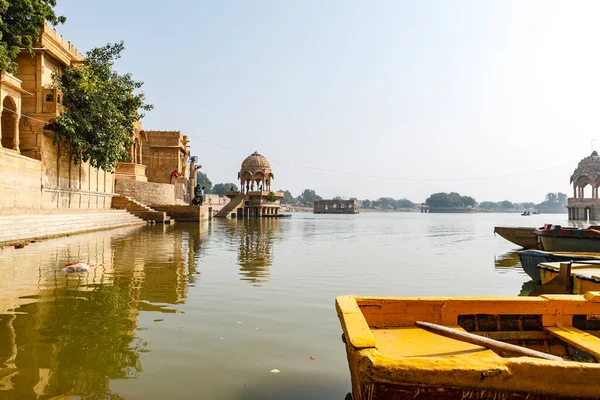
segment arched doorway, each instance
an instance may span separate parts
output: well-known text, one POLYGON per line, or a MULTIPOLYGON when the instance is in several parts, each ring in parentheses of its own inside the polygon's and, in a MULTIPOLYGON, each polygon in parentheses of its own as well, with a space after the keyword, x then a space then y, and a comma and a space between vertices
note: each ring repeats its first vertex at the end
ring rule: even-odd
POLYGON ((6 95, 2 103, 2 108, 0 120, 1 128, 1 146, 4 148, 19 150, 19 138, 18 125, 19 117, 16 104, 13 98, 6 95))

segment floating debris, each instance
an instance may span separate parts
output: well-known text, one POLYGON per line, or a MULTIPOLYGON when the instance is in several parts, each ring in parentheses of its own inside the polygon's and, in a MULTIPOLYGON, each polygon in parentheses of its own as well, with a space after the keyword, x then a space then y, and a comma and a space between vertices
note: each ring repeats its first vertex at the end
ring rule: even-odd
POLYGON ((82 347, 84 348, 81 350, 86 351, 89 349, 87 347, 82 347))
POLYGON ((274 369, 269 372, 272 372, 270 373, 277 374, 281 372, 277 369, 274 369))
POLYGON ((163 319, 155 319, 152 321, 157 322, 161 322, 165 320, 163 319))
POLYGON ((242 321, 237 321, 237 324, 242 324, 242 321))
POLYGON ((67 266, 61 270, 63 272, 70 273, 87 272, 92 266, 85 263, 79 262, 75 262, 77 263, 72 263, 64 264, 67 266))
POLYGON ((314 356, 310 356, 310 360, 316 360, 316 357, 314 356))

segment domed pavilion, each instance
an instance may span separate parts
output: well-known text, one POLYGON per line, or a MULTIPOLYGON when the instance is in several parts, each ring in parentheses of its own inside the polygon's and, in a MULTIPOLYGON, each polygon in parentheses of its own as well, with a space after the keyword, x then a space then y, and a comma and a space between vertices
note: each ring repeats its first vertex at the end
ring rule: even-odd
POLYGON ((246 193, 256 190, 265 191, 270 191, 271 183, 274 178, 269 161, 263 156, 257 152, 254 152, 243 161, 241 165, 241 169, 238 174, 238 178, 240 181, 242 193, 246 193))
POLYGON ((598 189, 600 186, 600 157, 596 151, 592 151, 591 155, 581 160, 572 175, 570 181, 573 185, 573 198, 569 198, 567 207, 570 220, 596 220, 600 218, 600 202, 598 194, 598 189), (586 186, 591 186, 591 197, 586 197, 586 186))
POLYGON ((267 158, 255 151, 242 162, 238 177, 240 184, 240 190, 236 192, 230 191, 225 194, 231 201, 216 215, 222 217, 232 216, 230 217, 246 218, 279 216, 280 200, 284 195, 280 192, 271 192, 271 184, 274 179, 274 175, 269 162, 267 158))

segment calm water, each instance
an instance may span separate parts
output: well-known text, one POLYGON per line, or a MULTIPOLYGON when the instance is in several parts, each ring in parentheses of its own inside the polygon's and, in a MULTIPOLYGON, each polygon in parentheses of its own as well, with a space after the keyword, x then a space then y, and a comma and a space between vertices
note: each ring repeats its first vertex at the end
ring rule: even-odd
POLYGON ((520 270, 515 246, 492 234, 494 225, 517 226, 540 226, 546 222, 566 224, 566 215, 522 216, 505 214, 476 214, 365 213, 355 216, 319 216, 295 213, 291 219, 249 221, 215 220, 200 226, 191 224, 129 228, 33 243, 23 249, 0 249, 0 399, 337 399, 342 400, 351 388, 340 328, 334 308, 334 297, 345 294, 405 296, 430 295, 518 295, 529 278, 520 270), (70 275, 60 272, 66 262, 83 261, 96 265, 89 273, 70 275))

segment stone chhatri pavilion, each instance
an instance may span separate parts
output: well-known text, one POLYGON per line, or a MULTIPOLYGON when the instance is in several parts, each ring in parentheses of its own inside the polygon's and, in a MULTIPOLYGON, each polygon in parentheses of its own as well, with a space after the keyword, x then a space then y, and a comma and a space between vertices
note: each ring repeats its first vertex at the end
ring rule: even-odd
POLYGON ((570 179, 570 181, 573 185, 573 197, 568 199, 568 214, 570 220, 596 220, 600 218, 600 200, 598 195, 600 184, 600 157, 596 151, 592 151, 591 155, 581 160, 570 179), (591 188, 591 197, 586 197, 585 192, 585 188, 589 185, 591 188))
POLYGON ((271 183, 274 179, 274 175, 271 169, 269 161, 263 156, 256 151, 243 161, 238 176, 240 184, 240 191, 236 192, 230 191, 225 195, 232 200, 216 215, 223 217, 232 216, 230 217, 248 218, 279 215, 280 206, 280 199, 284 197, 284 193, 271 191, 271 183))

